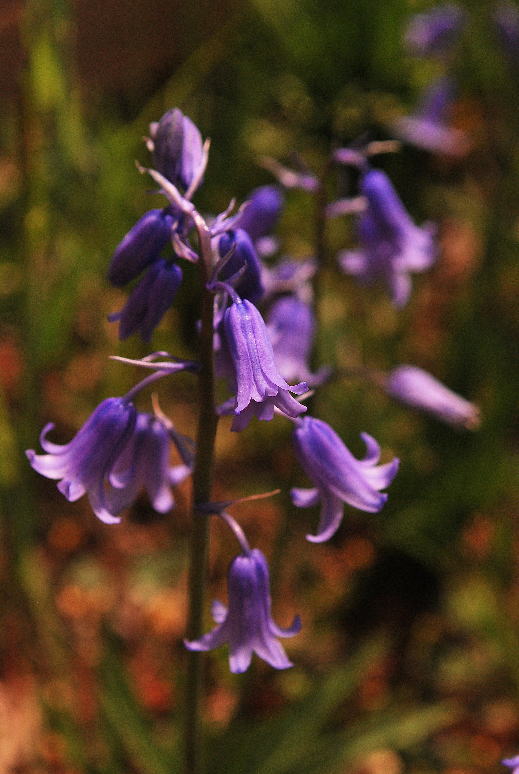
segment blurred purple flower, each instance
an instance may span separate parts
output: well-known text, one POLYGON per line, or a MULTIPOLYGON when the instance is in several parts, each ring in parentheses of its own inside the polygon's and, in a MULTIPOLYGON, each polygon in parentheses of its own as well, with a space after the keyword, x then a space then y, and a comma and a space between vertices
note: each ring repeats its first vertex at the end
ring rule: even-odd
POLYGON ((254 246, 248 233, 240 227, 226 232, 220 237, 218 245, 219 254, 222 258, 232 250, 231 256, 217 276, 223 281, 228 280, 243 267, 244 271, 234 286, 238 294, 254 303, 260 300, 264 293, 264 289, 261 278, 262 270, 261 263, 254 246))
POLYGON ((271 615, 271 601, 268 565, 262 552, 254 548, 249 554, 237 556, 230 565, 228 573, 228 607, 217 601, 213 602, 212 612, 214 621, 218 624, 215 629, 195 641, 185 641, 186 648, 193 651, 209 651, 228 642, 229 650, 230 671, 234 673, 243 673, 249 668, 253 652, 276 669, 284 669, 292 666, 277 638, 293 636, 300 631, 300 619, 296 617, 291 627, 283 629, 275 624, 271 615))
POLYGON ((388 464, 379 465, 380 447, 376 440, 366 433, 360 434, 367 448, 367 456, 362 461, 355 458, 328 424, 312 417, 304 417, 298 424, 294 432, 294 441, 296 453, 302 467, 315 484, 315 488, 310 489, 292 488, 291 493, 292 501, 298 507, 309 507, 321 502, 320 520, 317 535, 306 535, 310 542, 323 542, 332 537, 339 527, 343 517, 343 502, 366 512, 379 512, 389 497, 380 491, 389 486, 398 471, 399 461, 396 457, 388 464))
POLYGON ((235 418, 231 429, 238 431, 244 429, 255 415, 261 420, 269 420, 273 418, 275 407, 290 417, 296 417, 307 409, 291 396, 290 392, 301 394, 307 391, 308 387, 304 382, 291 386, 283 379, 276 368, 272 346, 263 318, 252 302, 236 297, 230 307, 225 310, 223 322, 225 341, 232 364, 236 396, 233 401, 235 418))
POLYGON ((409 365, 401 365, 390 372, 385 385, 385 391, 392 397, 405 404, 425 411, 450 424, 471 429, 477 428, 480 421, 478 407, 456 394, 423 369, 409 365))
POLYGON ((109 484, 115 489, 111 493, 111 505, 116 515, 133 503, 142 489, 146 489, 155 512, 164 513, 172 509, 175 503, 170 487, 181 483, 191 472, 191 467, 185 464, 169 466, 170 436, 168 430, 160 420, 152 414, 139 412, 134 430, 119 456, 108 477, 109 484))
POLYGON ((138 276, 147 266, 158 258, 161 251, 170 240, 174 219, 167 209, 155 209, 147 212, 137 222, 118 245, 112 257, 108 273, 108 278, 111 283, 117 286, 123 286, 138 276))
POLYGON ((358 227, 361 248, 357 250, 344 250, 339 253, 338 260, 343 270, 369 284, 379 281, 384 282, 389 289, 394 305, 401 308, 407 302, 411 291, 411 282, 408 272, 421 272, 429 268, 435 261, 437 252, 434 238, 435 228, 429 223, 420 228, 414 224, 386 174, 379 170, 368 170, 363 176, 361 183, 361 190, 368 203, 367 209, 359 216, 358 227))
POLYGON ((267 185, 256 188, 251 192, 244 208, 235 222, 233 227, 246 230, 253 242, 269 235, 274 230, 284 203, 284 198, 280 189, 273 185, 267 185))
POLYGON ((155 168, 159 172, 178 188, 185 191, 196 181, 205 162, 204 149, 200 132, 193 122, 178 109, 174 108, 165 113, 159 121, 150 125, 150 139, 148 146, 152 151, 155 168))
POLYGON ((401 117, 392 123, 396 134, 407 142, 430 152, 454 156, 464 156, 470 149, 470 144, 466 135, 463 131, 449 126, 448 121, 455 91, 451 80, 447 78, 441 78, 436 81, 426 90, 422 103, 417 112, 413 115, 401 117))
POLYGON ((519 774, 519 755, 510 758, 501 760, 501 764, 508 767, 513 770, 509 774, 519 774))
POLYGON ((506 1, 498 4, 494 11, 494 20, 496 25, 498 36, 504 50, 508 56, 515 64, 519 64, 519 11, 515 5, 506 1))
POLYGON ((122 398, 107 398, 99 405, 75 436, 68 444, 60 445, 48 441, 46 435, 55 426, 51 423, 46 425, 40 436, 40 443, 46 454, 39 455, 30 449, 26 453, 32 468, 47 478, 59 480, 58 489, 69 501, 75 501, 86 493, 96 516, 106 523, 115 523, 121 520, 115 516, 117 509, 112 501, 115 491, 109 484, 109 477, 121 452, 133 433, 136 421, 136 411, 132 403, 126 401, 122 398))
POLYGON ((442 56, 449 53, 459 37, 465 18, 465 13, 461 7, 453 3, 448 3, 414 15, 410 21, 405 36, 405 42, 411 54, 424 57, 438 55, 442 56))
POLYGON ((175 263, 160 259, 153 263, 132 291, 123 309, 109 316, 110 321, 119 321, 119 338, 123 340, 138 331, 144 341, 149 341, 155 329, 166 312, 171 306, 182 281, 182 269, 175 263))
POLYGON ((273 348, 276 365, 282 377, 288 381, 297 380, 303 380, 310 386, 321 384, 329 373, 329 369, 322 369, 316 374, 311 373, 309 367, 309 360, 315 332, 315 320, 312 307, 295 296, 284 296, 274 301, 267 314, 267 328, 273 348))

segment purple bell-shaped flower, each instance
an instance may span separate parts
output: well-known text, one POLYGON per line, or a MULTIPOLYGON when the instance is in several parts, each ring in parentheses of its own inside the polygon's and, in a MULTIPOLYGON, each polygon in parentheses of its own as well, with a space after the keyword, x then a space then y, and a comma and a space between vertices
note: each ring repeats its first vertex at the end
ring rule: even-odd
POLYGON ((204 150, 201 135, 194 123, 176 107, 165 113, 159 121, 150 125, 150 141, 149 146, 152 150, 155 168, 179 189, 186 191, 199 176, 200 171, 204 163, 204 150))
POLYGON ((361 190, 368 203, 367 209, 359 216, 358 229, 361 248, 357 250, 347 250, 339 252, 338 259, 343 270, 368 284, 381 281, 388 287, 394 304, 398 307, 403 306, 408 300, 411 290, 410 272, 423 272, 435 262, 437 252, 434 236, 435 228, 429 224, 419 227, 414 224, 386 174, 379 170, 368 170, 363 176, 361 183, 361 190))
POLYGON ((267 326, 274 353, 275 362, 281 376, 288 381, 297 380, 302 380, 310 386, 314 386, 321 383, 329 373, 329 369, 321 369, 317 374, 312 374, 309 367, 309 361, 315 333, 315 319, 311 305, 292 295, 279 297, 271 306, 266 317, 267 326))
POLYGON ((174 220, 171 214, 165 209, 154 209, 145 213, 125 236, 116 249, 112 257, 108 272, 108 279, 113 285, 122 286, 134 279, 151 263, 158 259, 160 253, 170 239, 174 220))
POLYGON ((224 313, 223 325, 228 355, 232 364, 236 396, 233 400, 235 418, 231 429, 239 431, 246 427, 255 415, 261 420, 269 420, 273 418, 275 408, 288 416, 293 418, 306 411, 306 407, 293 398, 289 393, 301 394, 307 391, 308 387, 304 381, 291 387, 281 376, 276 366, 271 342, 262 316, 253 304, 236 296, 232 304, 224 313))
POLYGON ((284 197, 279 187, 272 185, 266 185, 254 189, 249 195, 246 206, 234 223, 235 227, 247 231, 253 242, 269 235, 273 232, 284 204, 284 197))
POLYGON ((392 125, 396 134, 409 143, 430 152, 451 156, 464 156, 470 149, 470 144, 466 135, 463 131, 449 125, 449 116, 453 101, 455 91, 452 81, 448 78, 440 78, 427 88, 422 103, 415 114, 398 118, 392 125))
POLYGON ((120 398, 107 398, 100 404, 71 441, 64 445, 55 444, 47 440, 47 435, 54 426, 51 422, 45 426, 40 435, 40 443, 46 454, 37 455, 34 450, 28 450, 26 454, 33 469, 47 478, 59 480, 58 489, 69 501, 76 501, 86 493, 96 516, 106 523, 114 523, 119 522, 111 498, 114 493, 109 483, 109 479, 118 458, 134 430, 137 413, 132 403, 120 398))
POLYGON ((219 238, 218 248, 220 257, 224 258, 232 249, 232 254, 219 273, 219 280, 224 281, 229 279, 241 269, 245 269, 234 286, 236 291, 241 297, 249 300, 254 303, 258 302, 264 294, 264 289, 261 276, 262 272, 261 263, 248 232, 240 228, 227 231, 219 238))
POLYGON ((176 294, 182 281, 182 269, 175 263, 160 259, 153 263, 132 291, 123 309, 109 316, 109 321, 119 321, 119 337, 122 341, 138 331, 144 341, 149 341, 154 331, 164 315, 172 305, 176 294))
POLYGON ((474 429, 478 427, 480 420, 478 407, 452 391, 423 369, 409 365, 401 365, 390 372, 385 384, 385 390, 390 396, 407 405, 425 411, 450 424, 469 429, 474 429))
POLYGON ((379 465, 380 447, 376 440, 366 433, 360 434, 367 448, 367 456, 361 460, 356 459, 329 425, 323 421, 310 417, 305 417, 298 423, 294 433, 295 450, 301 465, 316 486, 311 489, 292 488, 291 492, 292 502, 299 507, 309 507, 321 502, 320 520, 317 535, 306 535, 311 542, 324 542, 333 536, 339 527, 343 517, 344 502, 365 512, 379 512, 389 497, 380 491, 389 486, 398 471, 399 461, 396 457, 389 463, 379 465))
POLYGON ((300 631, 300 619, 296 617, 291 627, 283 630, 272 620, 269 575, 267 562, 261 551, 254 549, 250 553, 237 556, 230 565, 228 573, 228 607, 217 601, 213 602, 212 611, 214 620, 218 625, 214 629, 197 640, 185 642, 186 647, 193 651, 208 651, 227 643, 229 647, 230 670, 234 673, 243 673, 249 668, 253 652, 276 669, 283 669, 293 666, 277 638, 282 637, 291 637, 300 631))

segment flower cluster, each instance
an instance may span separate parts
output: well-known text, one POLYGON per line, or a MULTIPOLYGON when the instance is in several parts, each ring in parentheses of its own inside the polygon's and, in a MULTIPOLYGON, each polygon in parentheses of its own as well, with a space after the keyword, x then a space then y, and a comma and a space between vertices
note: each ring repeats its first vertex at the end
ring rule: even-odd
MULTIPOLYGON (((213 218, 202 217, 192 200, 206 173, 208 147, 194 123, 175 108, 151 126, 147 146, 153 157, 153 167, 147 170, 167 202, 162 209, 151 209, 139 219, 115 249, 108 271, 109 280, 118 287, 135 282, 124 307, 109 318, 118 322, 121 340, 137 333, 148 342, 181 289, 183 273, 198 263, 208 311, 198 329, 208 342, 210 358, 199 363, 172 358, 165 353, 154 353, 136 361, 116 358, 153 371, 124 396, 108 398, 99 405, 70 442, 60 446, 46 438, 53 425, 46 425, 39 440, 45 453, 27 452, 31 467, 44 476, 58 481, 58 489, 71 502, 86 494, 98 519, 115 524, 144 488, 155 511, 166 514, 175 504, 171 488, 183 481, 203 457, 156 407, 153 413, 138 410, 133 403, 138 393, 157 380, 181 370, 202 374, 216 364, 216 375, 226 382, 231 396, 221 406, 210 405, 211 414, 233 415, 231 430, 242 432, 254 418, 270 422, 277 413, 291 421, 296 455, 313 488, 292 488, 292 503, 299 508, 320 505, 318 531, 306 537, 316 544, 330 539, 339 530, 346 505, 367 513, 380 512, 388 498, 387 490, 398 471, 398 458, 380 464, 381 448, 367 432, 360 433, 367 450, 363 459, 356 458, 333 429, 322 420, 306 415, 305 396, 328 380, 333 370, 323 366, 313 372, 310 364, 316 328, 312 280, 319 267, 315 260, 272 259, 278 244, 272 232, 283 208, 284 196, 277 184, 255 189, 234 215, 232 207, 213 218), (181 463, 170 465, 170 446, 176 447, 181 463)), ((358 197, 329 203, 322 217, 354 214, 358 220, 359 249, 341 251, 337 259, 344 272, 366 283, 382 282, 398 308, 411 297, 410 273, 426 271, 437 258, 434 226, 416 226, 385 173, 368 165, 366 153, 341 148, 331 160, 360 166, 358 197)), ((295 635, 301 626, 297 616, 289 629, 281 629, 272 620, 269 572, 266 558, 259 549, 250 547, 239 525, 217 504, 196 502, 196 510, 221 516, 240 542, 241 551, 231 562, 228 573, 228 604, 213 603, 214 630, 202 636, 194 635, 185 644, 191 651, 207 651, 227 643, 231 670, 239 674, 249 667, 253 652, 278 670, 292 665, 278 639, 295 635)), ((379 382, 389 396, 414 407, 421 408, 454 425, 475 426, 478 410, 418 367, 401 365, 379 382)), ((415 46, 437 52, 445 50, 461 21, 451 6, 450 20, 437 17, 435 30, 428 30, 425 16, 411 34, 415 46)), ((294 172, 272 160, 271 167, 285 187, 300 187, 313 196, 319 187, 318 176, 306 168, 294 172)))

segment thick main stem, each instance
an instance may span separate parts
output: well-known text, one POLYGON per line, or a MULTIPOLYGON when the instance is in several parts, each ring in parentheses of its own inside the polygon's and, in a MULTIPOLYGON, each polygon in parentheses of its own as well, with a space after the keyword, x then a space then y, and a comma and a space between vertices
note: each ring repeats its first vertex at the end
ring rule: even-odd
MULTIPOLYGON (((189 582, 189 600, 187 634, 189 640, 198 639, 202 633, 205 583, 209 544, 209 515, 198 507, 210 501, 211 495, 214 449, 217 421, 214 404, 213 325, 213 310, 214 296, 206 288, 210 267, 211 245, 205 225, 197 224, 202 255, 199 264, 202 288, 201 333, 200 340, 199 407, 195 465, 193 475, 193 516, 190 555, 189 582)), ((184 740, 185 774, 202 774, 202 741, 200 712, 203 678, 203 653, 189 651, 187 655, 187 668, 185 702, 185 735, 184 740)))

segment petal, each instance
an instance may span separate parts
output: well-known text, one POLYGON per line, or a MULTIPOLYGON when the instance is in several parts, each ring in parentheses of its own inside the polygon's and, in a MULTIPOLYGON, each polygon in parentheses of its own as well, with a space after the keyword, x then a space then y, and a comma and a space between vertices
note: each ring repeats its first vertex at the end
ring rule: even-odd
POLYGON ((86 491, 84 486, 80 483, 76 481, 72 481, 64 479, 58 483, 57 487, 60 492, 64 495, 69 502, 73 502, 78 500, 86 491))
POLYGON ((260 658, 268 663, 273 667, 277 669, 285 669, 293 666, 292 662, 289 660, 283 647, 275 638, 270 636, 265 632, 262 639, 254 644, 254 650, 260 658))
POLYGON ((269 624, 269 628, 271 632, 274 636, 281 637, 285 638, 293 636, 299 633, 301 629, 301 620, 299 615, 296 615, 291 626, 286 628, 279 627, 272 619, 269 624))
POLYGON ((316 505, 320 499, 319 488, 313 488, 307 489, 303 488, 291 488, 290 493, 293 504, 297 507, 307 508, 316 505))
POLYGON ((220 624, 224 622, 226 618, 227 614, 227 607, 222 603, 218 600, 214 600, 211 607, 211 612, 213 619, 215 623, 220 624))
POLYGON ((322 503, 317 535, 306 534, 306 539, 311 542, 316 543, 325 542, 333 536, 341 524, 344 512, 344 507, 340 498, 324 491, 320 494, 322 503))
POLYGON ((344 250, 339 253, 337 257, 339 263, 343 271, 354 276, 362 276, 366 274, 368 261, 366 254, 363 250, 344 250))
POLYGON ((187 649, 193 651, 208 651, 221 646, 227 641, 227 633, 225 624, 221 624, 197 640, 184 640, 184 644, 187 649))
POLYGON ((230 657, 229 655, 230 670, 232 673, 239 674, 245 672, 250 665, 253 651, 249 644, 245 645, 242 644, 231 650, 230 657))
POLYGON ((366 446, 367 451, 365 457, 359 461, 361 464, 368 465, 372 465, 379 462, 381 451, 380 446, 376 440, 372 436, 364 432, 360 434, 360 435, 366 446))

